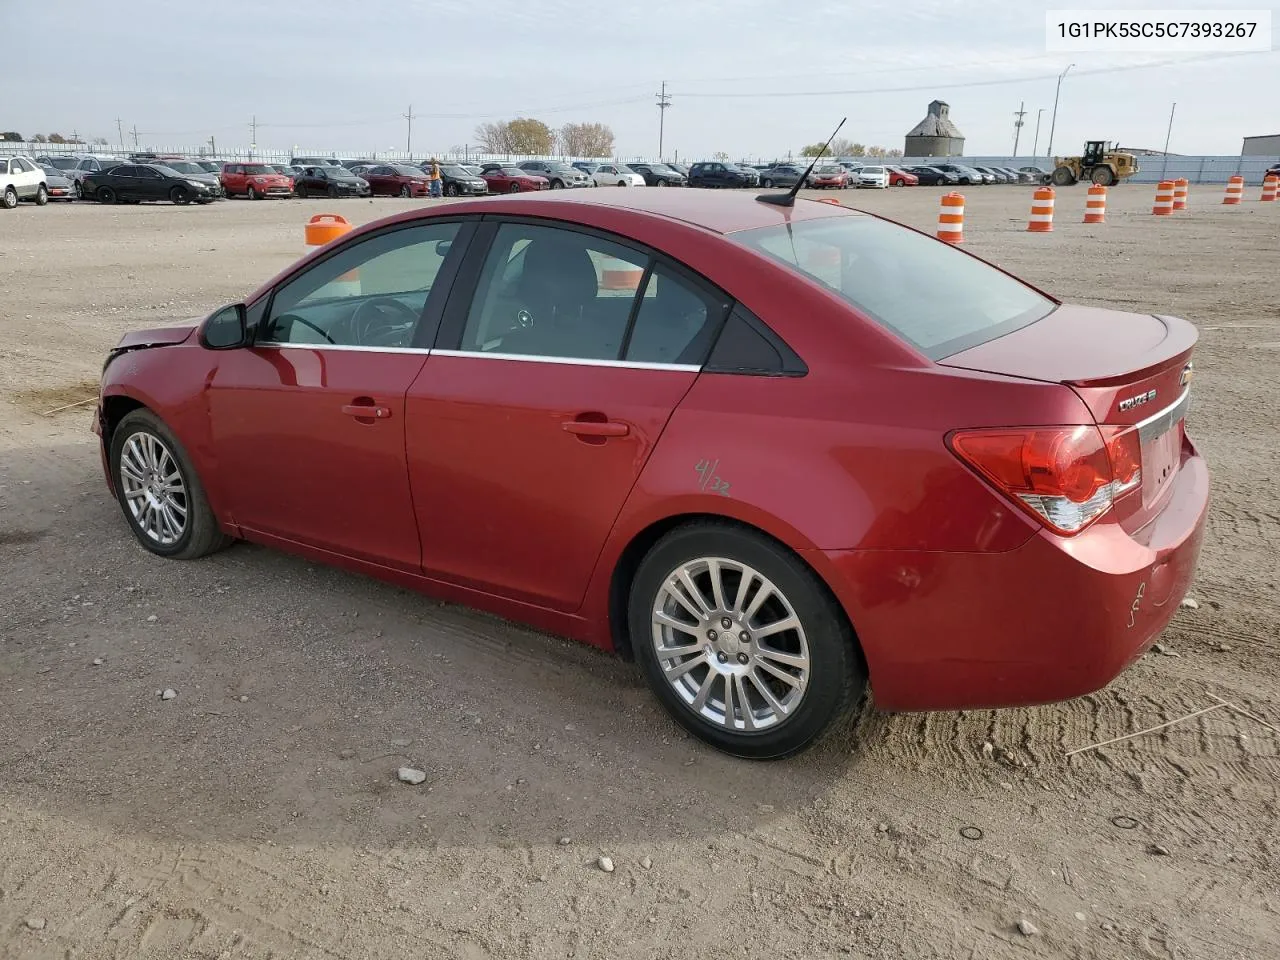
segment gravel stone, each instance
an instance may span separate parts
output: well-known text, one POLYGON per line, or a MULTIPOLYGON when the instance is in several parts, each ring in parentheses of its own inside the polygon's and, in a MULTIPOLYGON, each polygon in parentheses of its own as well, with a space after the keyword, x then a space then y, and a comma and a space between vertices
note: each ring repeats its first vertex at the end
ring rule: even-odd
POLYGON ((1028 920, 1024 918, 1018 921, 1017 926, 1018 931, 1024 936, 1029 937, 1038 935, 1040 932, 1038 928, 1028 920))
POLYGON ((427 774, 423 771, 408 767, 400 767, 397 774, 399 780, 404 783, 412 785, 419 785, 425 782, 427 778, 427 774))
POLYGON ((174 700, 177 696, 176 691, 170 688, 167 688, 161 694, 161 699, 165 701, 174 700))
POLYGON ((611 858, 603 855, 597 859, 597 865, 602 872, 610 873, 614 872, 615 866, 611 858))

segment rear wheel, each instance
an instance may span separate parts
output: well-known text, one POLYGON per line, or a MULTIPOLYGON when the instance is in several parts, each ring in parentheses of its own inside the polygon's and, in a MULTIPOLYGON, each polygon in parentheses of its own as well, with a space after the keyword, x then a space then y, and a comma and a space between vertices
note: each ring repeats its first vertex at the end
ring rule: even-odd
POLYGON ((295 197, 304 199, 308 197, 307 187, 302 184, 296 184, 294 193, 295 192, 295 197))
POLYGON ((185 205, 190 202, 190 195, 186 188, 181 186, 176 186, 171 189, 169 196, 170 201, 178 205, 185 205))
POLYGON ((1051 184, 1058 186, 1065 186, 1073 184, 1077 181, 1071 168, 1064 165, 1056 168, 1053 172, 1051 178, 1051 184))
POLYGON ((1094 184, 1105 186, 1115 185, 1116 177, 1114 172, 1110 167, 1104 166, 1098 166, 1092 172, 1091 179, 1094 184))
POLYGON ((104 186, 97 189, 95 197, 98 202, 105 204, 113 204, 116 200, 116 195, 114 189, 110 187, 104 186))
POLYGON ((853 632, 839 606, 811 570, 783 546, 755 532, 727 524, 710 522, 680 527, 663 537, 642 560, 629 592, 628 624, 636 657, 658 699, 680 724, 705 742, 734 755, 754 759, 778 759, 809 747, 861 698, 867 682, 853 632))
POLYGON ((327 190, 327 196, 332 199, 338 198, 339 194, 338 189, 336 185, 331 184, 327 190))
POLYGON ((126 415, 112 434, 110 442, 110 466, 118 500, 136 538, 149 552, 175 559, 195 559, 225 547, 232 539, 222 533, 188 455, 164 423, 148 409, 138 409, 126 415))

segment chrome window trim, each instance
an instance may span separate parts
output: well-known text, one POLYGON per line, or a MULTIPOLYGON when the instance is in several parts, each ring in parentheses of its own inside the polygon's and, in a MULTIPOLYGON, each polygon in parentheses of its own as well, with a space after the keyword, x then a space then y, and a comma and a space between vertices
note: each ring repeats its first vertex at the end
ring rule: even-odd
POLYGON ((1134 425, 1138 431, 1140 442, 1145 444, 1157 439, 1174 426, 1177 422, 1185 417, 1190 405, 1190 391, 1188 387, 1174 403, 1134 425))
POLYGON ((349 345, 322 343, 307 343, 260 341, 255 343, 253 347, 288 349, 305 349, 350 352, 381 353, 402 353, 427 354, 432 352, 430 348, 424 347, 392 347, 349 345))
POLYGON ((598 367, 689 372, 701 372, 701 365, 675 364, 633 361, 559 357, 551 356, 469 351, 445 349, 432 350, 434 355, 455 357, 557 364, 598 367))

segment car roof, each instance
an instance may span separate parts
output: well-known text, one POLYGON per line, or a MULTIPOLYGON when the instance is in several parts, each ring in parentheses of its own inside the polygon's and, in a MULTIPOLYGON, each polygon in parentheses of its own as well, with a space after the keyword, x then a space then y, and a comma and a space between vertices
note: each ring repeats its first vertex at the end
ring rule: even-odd
POLYGON ((583 190, 520 194, 454 204, 449 209, 462 213, 467 205, 497 213, 493 206, 499 205, 505 214, 572 218, 569 207, 576 205, 612 208, 687 223, 717 233, 726 234, 750 229, 856 213, 851 208, 827 202, 799 198, 791 208, 755 201, 754 195, 730 192, 692 190, 682 191, 642 190, 630 191, 587 191, 583 190))

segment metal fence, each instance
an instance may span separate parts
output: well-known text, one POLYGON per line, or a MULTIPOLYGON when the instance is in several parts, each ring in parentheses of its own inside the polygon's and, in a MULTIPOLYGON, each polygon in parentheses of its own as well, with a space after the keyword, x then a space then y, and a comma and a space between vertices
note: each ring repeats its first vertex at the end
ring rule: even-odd
MULTIPOLYGON (((531 159, 603 162, 614 158, 516 155, 480 153, 469 151, 459 154, 446 151, 409 154, 401 151, 317 150, 300 148, 290 151, 236 147, 222 148, 215 153, 205 144, 198 147, 182 146, 149 146, 144 149, 159 154, 175 154, 231 161, 255 160, 286 165, 294 157, 360 158, 382 163, 419 162, 433 158, 451 162, 518 161, 531 159)), ((1224 183, 1232 176, 1241 174, 1249 184, 1260 183, 1266 170, 1278 162, 1280 158, 1231 156, 1139 156, 1139 171, 1129 182, 1150 183, 1183 177, 1193 184, 1224 183)), ((945 162, 1014 167, 1031 166, 1052 169, 1052 158, 1044 157, 985 155, 942 158, 936 157, 858 158, 867 163, 887 162, 905 166, 945 162)), ((98 145, 0 142, 0 155, 18 154, 32 156, 84 153, 125 156, 133 150, 127 147, 98 145)), ((767 162, 783 159, 764 157, 749 162, 767 162)), ((790 162, 803 163, 808 158, 793 158, 790 162)), ((628 162, 638 162, 643 158, 633 157, 628 162)))

